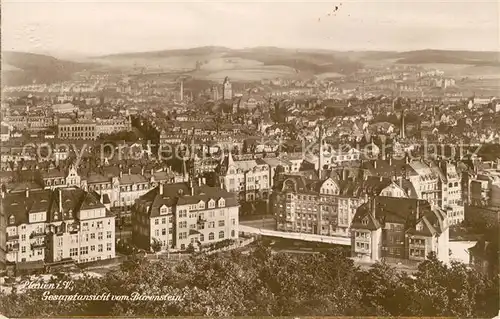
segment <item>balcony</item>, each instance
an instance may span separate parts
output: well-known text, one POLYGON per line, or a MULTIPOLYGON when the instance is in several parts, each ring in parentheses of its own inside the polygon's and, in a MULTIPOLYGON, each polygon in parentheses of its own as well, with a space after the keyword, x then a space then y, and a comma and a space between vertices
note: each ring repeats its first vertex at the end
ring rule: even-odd
POLYGON ((199 224, 203 224, 207 222, 206 218, 199 216, 197 222, 199 224))
POLYGON ((45 237, 46 235, 46 233, 44 232, 32 232, 30 235, 31 240, 32 238, 45 237))
POLYGON ((31 245, 31 249, 45 248, 45 243, 43 242, 39 243, 32 243, 31 245))
POLYGON ((7 241, 13 240, 17 240, 19 239, 19 235, 17 234, 15 235, 7 235, 7 241))
POLYGON ((15 244, 13 245, 7 246, 7 250, 6 248, 7 253, 12 252, 19 251, 19 244, 15 244))

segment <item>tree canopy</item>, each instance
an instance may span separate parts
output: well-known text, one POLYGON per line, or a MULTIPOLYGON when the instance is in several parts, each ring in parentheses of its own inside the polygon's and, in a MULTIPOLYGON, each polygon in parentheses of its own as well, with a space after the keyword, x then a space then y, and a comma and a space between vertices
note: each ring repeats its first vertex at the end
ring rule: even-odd
POLYGON ((338 249, 319 254, 289 254, 272 252, 269 248, 258 245, 250 254, 232 252, 208 256, 200 255, 173 264, 167 260, 151 261, 144 259, 130 259, 124 263, 119 271, 108 272, 103 278, 85 278, 75 281, 73 291, 52 291, 58 294, 100 294, 109 292, 114 295, 129 295, 135 292, 150 295, 161 295, 166 294, 180 296, 182 300, 173 302, 155 301, 42 301, 43 290, 31 290, 21 294, 16 293, 0 295, 0 312, 8 316, 120 316, 195 316, 307 316, 422 316, 491 317, 497 314, 499 307, 498 278, 491 280, 461 264, 443 265, 434 256, 420 264, 418 271, 411 276, 400 272, 385 264, 376 264, 366 271, 356 267, 351 259, 345 258, 338 249))

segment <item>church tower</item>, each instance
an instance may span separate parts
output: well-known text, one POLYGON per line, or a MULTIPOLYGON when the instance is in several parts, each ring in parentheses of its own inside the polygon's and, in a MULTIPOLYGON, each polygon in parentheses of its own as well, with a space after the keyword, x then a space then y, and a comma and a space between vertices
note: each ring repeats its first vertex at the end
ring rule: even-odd
POLYGON ((232 85, 228 77, 225 77, 223 84, 223 100, 231 100, 232 98, 232 85))

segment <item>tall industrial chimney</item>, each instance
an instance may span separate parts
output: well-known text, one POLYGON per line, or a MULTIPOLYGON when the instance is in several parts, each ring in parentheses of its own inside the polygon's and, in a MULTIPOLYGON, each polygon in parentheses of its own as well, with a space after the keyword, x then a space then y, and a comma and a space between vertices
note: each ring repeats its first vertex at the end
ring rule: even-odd
POLYGON ((183 84, 184 80, 182 79, 181 78, 180 89, 180 101, 183 101, 184 92, 184 88, 183 84))
POLYGON ((318 176, 321 180, 322 176, 322 172, 324 163, 323 158, 323 127, 320 123, 319 128, 319 147, 318 166, 318 176))

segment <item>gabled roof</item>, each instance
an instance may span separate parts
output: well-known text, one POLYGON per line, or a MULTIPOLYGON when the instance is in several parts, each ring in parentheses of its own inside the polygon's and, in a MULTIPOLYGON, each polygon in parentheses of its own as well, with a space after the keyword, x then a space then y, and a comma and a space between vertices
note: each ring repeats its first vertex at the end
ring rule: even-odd
POLYGON ((217 206, 220 199, 222 198, 226 201, 224 207, 231 207, 239 205, 235 194, 231 193, 219 188, 205 185, 197 186, 199 185, 194 186, 194 195, 191 195, 189 183, 175 183, 171 184, 163 184, 151 190, 139 198, 137 202, 138 205, 150 206, 148 213, 150 217, 159 216, 160 214, 160 208, 165 205, 168 207, 183 205, 197 204, 201 201, 207 203, 211 200, 215 200, 217 206), (160 187, 163 187, 163 194, 160 193, 160 187))
POLYGON ((372 199, 358 208, 352 222, 352 228, 370 229, 367 226, 360 222, 369 215, 375 218, 382 228, 387 223, 392 223, 403 224, 405 232, 418 235, 418 234, 427 236, 442 233, 448 226, 446 220, 446 213, 437 208, 432 208, 428 202, 424 200, 405 198, 399 198, 378 196, 372 199), (423 222, 423 230, 417 230, 416 225, 423 222))

